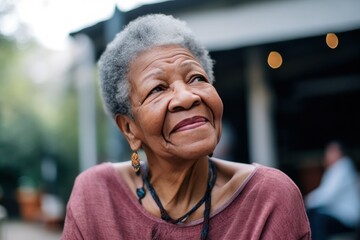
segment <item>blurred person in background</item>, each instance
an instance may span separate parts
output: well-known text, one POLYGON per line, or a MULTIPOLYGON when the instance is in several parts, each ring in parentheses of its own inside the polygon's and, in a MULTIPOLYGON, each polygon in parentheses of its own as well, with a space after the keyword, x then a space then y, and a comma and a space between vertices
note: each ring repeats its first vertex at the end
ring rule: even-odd
POLYGON ((322 177, 319 187, 308 194, 305 198, 305 203, 308 210, 308 215, 311 227, 313 240, 323 240, 328 239, 335 234, 350 232, 356 232, 360 224, 360 195, 359 176, 355 167, 351 159, 345 155, 345 151, 343 145, 338 141, 332 141, 325 147, 324 159, 325 171, 322 177))
POLYGON ((264 166, 231 162, 212 157, 215 148, 221 136, 223 107, 222 102, 213 84, 213 63, 206 49, 196 39, 185 23, 170 16, 157 14, 141 17, 131 22, 108 46, 99 61, 100 83, 103 98, 107 110, 127 140, 133 152, 131 161, 119 163, 104 163, 93 167, 80 174, 76 179, 68 205, 64 229, 62 239, 233 239, 310 239, 310 229, 302 197, 298 188, 286 175, 278 170, 264 166), (144 153, 140 163, 139 150, 144 153))

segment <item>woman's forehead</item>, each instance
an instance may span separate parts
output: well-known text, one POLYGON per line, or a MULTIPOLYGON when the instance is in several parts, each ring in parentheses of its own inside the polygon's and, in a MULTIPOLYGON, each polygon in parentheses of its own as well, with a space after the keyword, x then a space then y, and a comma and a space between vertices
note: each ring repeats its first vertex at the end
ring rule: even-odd
POLYGON ((145 71, 151 71, 155 73, 158 71, 157 68, 164 66, 170 66, 174 64, 181 69, 184 69, 196 67, 203 69, 201 64, 199 62, 193 55, 190 51, 185 48, 176 45, 174 46, 163 46, 155 47, 141 53, 135 58, 130 67, 130 75, 136 73, 140 73, 145 71))
POLYGON ((139 62, 137 61, 146 62, 154 62, 160 60, 165 60, 170 62, 174 60, 176 60, 176 58, 182 57, 190 59, 196 60, 196 57, 187 49, 183 47, 176 45, 166 45, 162 46, 156 46, 149 49, 138 54, 136 58, 135 58, 133 62, 139 62))

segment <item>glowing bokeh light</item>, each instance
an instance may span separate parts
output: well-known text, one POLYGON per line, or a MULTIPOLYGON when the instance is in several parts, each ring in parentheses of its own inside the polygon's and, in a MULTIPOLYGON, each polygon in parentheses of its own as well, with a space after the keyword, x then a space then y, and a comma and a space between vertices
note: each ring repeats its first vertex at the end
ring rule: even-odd
POLYGON ((271 51, 268 56, 268 57, 267 61, 269 66, 274 69, 276 69, 280 67, 282 65, 283 61, 282 57, 280 53, 275 51, 271 51))
POLYGON ((339 42, 337 35, 334 33, 328 33, 326 36, 326 44, 327 44, 329 48, 334 49, 338 46, 339 42))

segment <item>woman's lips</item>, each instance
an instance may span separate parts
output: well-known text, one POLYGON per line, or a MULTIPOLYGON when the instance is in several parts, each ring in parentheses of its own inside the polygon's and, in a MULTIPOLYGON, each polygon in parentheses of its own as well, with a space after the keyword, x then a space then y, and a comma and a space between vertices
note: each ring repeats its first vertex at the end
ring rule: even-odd
POLYGON ((188 118, 183 120, 176 125, 171 132, 173 133, 174 132, 179 131, 183 131, 196 128, 200 126, 201 126, 207 122, 207 119, 203 117, 199 116, 195 116, 195 117, 188 118))

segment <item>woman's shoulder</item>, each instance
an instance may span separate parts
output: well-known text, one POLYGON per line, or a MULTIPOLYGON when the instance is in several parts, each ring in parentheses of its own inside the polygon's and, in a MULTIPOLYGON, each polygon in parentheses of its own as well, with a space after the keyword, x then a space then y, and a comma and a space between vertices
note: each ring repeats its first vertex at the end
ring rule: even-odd
POLYGON ((246 187, 250 190, 254 190, 257 191, 261 187, 261 192, 266 193, 267 192, 275 194, 282 193, 292 193, 293 197, 297 197, 301 194, 296 184, 283 172, 275 168, 265 166, 258 164, 249 164, 233 162, 228 161, 219 159, 215 159, 213 160, 217 167, 218 171, 219 181, 219 185, 229 190, 227 192, 235 193, 246 187))
POLYGON ((108 175, 109 171, 111 171, 111 169, 112 163, 108 162, 105 162, 98 164, 91 167, 85 170, 78 175, 76 179, 76 182, 85 182, 89 180, 90 179, 92 179, 92 181, 95 179, 103 177, 108 175))
POLYGON ((72 194, 76 199, 80 199, 84 197, 88 198, 88 196, 93 194, 98 195, 91 198, 95 198, 102 193, 116 189, 117 192, 121 191, 122 192, 126 191, 126 175, 121 175, 126 167, 127 163, 119 163, 105 162, 100 164, 93 166, 79 174, 76 178, 75 182, 73 187, 72 194))
POLYGON ((125 174, 128 170, 127 166, 130 164, 127 162, 121 162, 117 163, 109 162, 105 162, 98 164, 89 168, 81 173, 77 176, 75 182, 75 186, 86 186, 90 181, 93 185, 100 185, 104 183, 108 184, 110 182, 122 182, 122 180, 126 180, 130 174, 125 174))
POLYGON ((217 168, 218 176, 219 180, 225 184, 228 183, 234 182, 235 185, 241 185, 241 183, 245 181, 246 177, 247 178, 254 173, 257 167, 256 165, 243 163, 229 161, 215 158, 212 158, 212 160, 215 164, 217 168))
POLYGON ((252 191, 256 192, 260 191, 268 200, 272 199, 278 203, 289 202, 289 201, 298 202, 302 202, 302 195, 298 187, 290 177, 286 174, 280 170, 272 167, 263 166, 261 165, 257 165, 256 173, 252 179, 249 187, 252 191))
POLYGON ((297 186, 289 176, 282 171, 276 168, 259 165, 258 165, 257 169, 258 168, 256 176, 256 180, 259 181, 263 182, 270 187, 277 188, 294 189, 294 188, 298 190, 297 186))
POLYGON ((256 170, 256 166, 249 164, 240 163, 223 160, 222 159, 212 158, 212 162, 215 163, 217 171, 217 179, 216 184, 213 190, 214 196, 214 208, 220 208, 236 195, 238 194, 240 189, 241 189, 245 186, 256 170))

